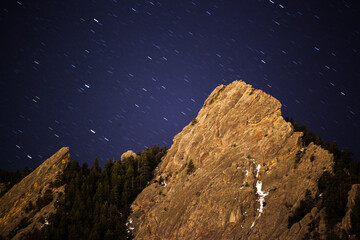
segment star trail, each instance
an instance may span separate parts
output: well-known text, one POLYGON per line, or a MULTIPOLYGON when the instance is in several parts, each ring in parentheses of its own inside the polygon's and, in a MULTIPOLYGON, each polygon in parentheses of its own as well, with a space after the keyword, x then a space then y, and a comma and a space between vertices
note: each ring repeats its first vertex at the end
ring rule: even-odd
POLYGON ((102 164, 109 159, 118 160, 122 153, 130 149, 138 152, 154 144, 170 147, 174 136, 196 116, 206 98, 216 86, 241 79, 281 100, 283 116, 291 116, 298 122, 305 125, 326 141, 337 141, 340 147, 349 147, 359 158, 360 88, 360 25, 358 19, 360 7, 356 1, 277 1, 273 0, 241 1, 93 1, 3 1, 0 11, 1 33, 1 76, 0 80, 2 116, 0 120, 2 157, 1 168, 11 170, 36 167, 62 146, 69 146, 72 159, 91 164, 97 156, 102 164))

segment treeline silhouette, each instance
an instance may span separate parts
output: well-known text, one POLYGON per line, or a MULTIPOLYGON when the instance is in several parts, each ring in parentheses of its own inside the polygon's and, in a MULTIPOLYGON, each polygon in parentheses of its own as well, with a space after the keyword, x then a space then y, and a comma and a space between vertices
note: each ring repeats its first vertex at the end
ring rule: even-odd
MULTIPOLYGON (((347 239, 345 232, 340 233, 340 235, 334 230, 334 226, 342 220, 346 213, 347 209, 348 192, 353 184, 358 184, 360 181, 360 163, 352 158, 353 153, 347 148, 340 150, 335 140, 332 144, 331 144, 316 136, 314 132, 308 130, 306 126, 302 126, 297 123, 291 118, 284 119, 293 125, 295 131, 299 132, 303 132, 302 141, 305 147, 313 142, 332 153, 334 157, 334 162, 333 173, 326 171, 324 172, 318 181, 318 185, 319 193, 315 199, 311 198, 308 194, 295 211, 293 215, 288 218, 288 226, 289 228, 295 223, 299 221, 315 206, 319 209, 325 208, 326 212, 326 221, 327 237, 330 239, 347 239)), ((351 224, 352 230, 351 234, 355 234, 360 237, 360 199, 356 199, 357 203, 351 214, 351 224)), ((318 236, 318 234, 314 232, 313 238, 318 236)), ((320 223, 314 223, 314 228, 320 223)))
MULTIPOLYGON (((130 213, 130 205, 153 177, 153 171, 166 153, 167 149, 154 146, 139 153, 135 159, 131 157, 118 161, 109 160, 102 169, 97 158, 91 168, 85 162, 81 167, 76 160, 71 161, 63 174, 58 176, 51 187, 58 187, 65 184, 65 192, 55 204, 57 209, 55 213, 50 215, 48 219, 41 219, 43 226, 40 230, 36 229, 27 235, 25 239, 132 239, 131 227, 128 222, 128 217, 130 213)), ((320 209, 325 208, 326 214, 327 239, 347 239, 347 233, 336 231, 336 224, 340 222, 345 215, 347 208, 348 193, 352 185, 360 183, 360 163, 352 158, 352 153, 346 148, 340 150, 336 142, 329 143, 316 136, 314 132, 310 131, 304 126, 298 124, 291 118, 284 119, 291 123, 297 132, 303 132, 302 141, 305 148, 312 142, 333 153, 334 159, 333 173, 325 171, 317 182, 319 191, 313 199, 311 193, 306 190, 306 196, 288 219, 288 227, 301 220, 314 207, 320 209)), ((5 190, 0 192, 0 197, 15 184, 31 172, 28 168, 23 171, 11 172, 0 170, 0 183, 5 190)), ((360 198, 356 198, 356 204, 350 216, 352 229, 350 233, 360 237, 360 198)), ((35 203, 29 205, 27 211, 34 209, 41 209, 43 205, 52 200, 51 196, 45 194, 35 203)), ((319 226, 319 221, 310 222, 309 232, 306 236, 307 239, 318 239, 320 235, 316 230, 319 226)), ((301 160, 300 156, 296 155, 295 163, 301 160)), ((312 157, 310 161, 316 161, 316 157, 312 157)))
POLYGON ((146 187, 153 177, 153 171, 160 162, 162 157, 166 154, 167 149, 165 147, 161 149, 156 145, 143 151, 135 158, 129 157, 120 161, 115 161, 109 160, 102 169, 97 158, 91 168, 85 163, 80 167, 77 161, 71 161, 69 165, 62 176, 54 183, 56 187, 66 183, 65 193, 56 204, 57 208, 56 213, 50 215, 49 219, 44 219, 44 224, 40 231, 37 229, 24 238, 29 239, 87 239, 92 240, 109 239, 132 239, 131 227, 127 221, 130 213, 130 205, 135 199, 138 194, 146 187))
POLYGON ((10 171, 5 171, 7 170, 0 169, 0 198, 9 190, 16 184, 19 182, 30 173, 31 173, 31 170, 29 168, 25 168, 22 172, 18 170, 14 172, 10 171))

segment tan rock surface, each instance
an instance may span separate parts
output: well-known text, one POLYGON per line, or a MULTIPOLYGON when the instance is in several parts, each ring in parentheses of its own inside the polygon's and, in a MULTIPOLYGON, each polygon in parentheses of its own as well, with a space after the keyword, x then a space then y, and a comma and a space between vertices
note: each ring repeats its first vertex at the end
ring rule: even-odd
POLYGON ((344 229, 348 234, 352 228, 351 219, 351 215, 355 206, 355 201, 360 198, 360 184, 354 184, 350 190, 348 194, 347 211, 345 215, 342 220, 342 229, 344 229))
POLYGON ((162 176, 166 184, 152 183, 139 195, 132 205, 133 213, 130 217, 136 239, 301 239, 306 232, 298 225, 288 230, 287 221, 289 215, 304 197, 307 188, 315 195, 317 188, 317 180, 325 170, 332 170, 333 156, 320 147, 313 144, 304 149, 301 142, 302 133, 294 132, 290 123, 285 122, 281 115, 281 105, 279 101, 260 90, 256 90, 242 81, 236 81, 227 86, 218 86, 206 100, 194 123, 187 125, 175 138, 172 146, 158 167, 157 174, 162 176), (191 159, 195 166, 195 172, 187 175, 187 165, 191 159), (300 153, 300 160, 295 164, 296 153, 300 153), (314 161, 310 160, 311 156, 315 157, 314 161))
POLYGON ((36 226, 39 230, 43 224, 39 221, 40 217, 46 218, 50 213, 55 211, 54 203, 57 199, 60 192, 64 192, 64 186, 52 189, 54 200, 49 204, 41 209, 37 212, 33 211, 27 212, 25 209, 31 201, 35 205, 37 198, 42 195, 51 182, 54 181, 57 175, 62 173, 68 164, 70 155, 68 147, 63 147, 56 153, 18 183, 11 188, 5 195, 0 198, 0 235, 6 239, 10 239, 9 235, 13 235, 13 239, 21 239, 21 235, 28 231, 32 231, 36 226), (19 229, 18 226, 22 219, 27 218, 30 224, 23 228, 19 229), (9 234, 12 232, 13 230, 13 234, 9 234))
POLYGON ((136 153, 131 150, 129 150, 127 151, 121 155, 121 160, 123 160, 129 157, 133 157, 135 159, 138 157, 136 153))

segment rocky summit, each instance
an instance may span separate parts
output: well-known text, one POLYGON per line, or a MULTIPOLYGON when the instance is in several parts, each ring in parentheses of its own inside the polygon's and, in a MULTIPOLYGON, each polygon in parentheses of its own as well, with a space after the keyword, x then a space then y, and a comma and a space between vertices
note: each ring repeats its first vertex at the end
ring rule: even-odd
POLYGON ((315 218, 319 223, 316 230, 321 234, 325 230, 324 209, 313 208, 303 219, 288 228, 288 219, 308 193, 313 197, 320 194, 316 183, 324 171, 332 172, 333 164, 333 154, 312 143, 305 147, 301 140, 302 132, 295 132, 291 124, 285 121, 281 115, 281 104, 278 100, 242 81, 236 81, 226 86, 218 86, 209 96, 195 119, 174 137, 173 143, 166 156, 158 166, 155 179, 140 193, 132 205, 133 212, 129 219, 129 227, 133 232, 135 239, 302 239, 308 233, 311 222, 315 218))
POLYGON ((211 93, 198 114, 174 139, 170 149, 154 146, 136 154, 130 150, 124 153, 119 161, 108 161, 102 170, 97 158, 90 169, 85 163, 81 168, 77 161, 70 161, 69 148, 62 148, 19 182, 7 181, 0 200, 0 239, 111 239, 186 240, 236 239, 255 240, 352 239, 360 239, 360 163, 352 160, 350 150, 339 150, 336 143, 329 144, 292 120, 285 121, 281 115, 281 105, 278 100, 242 81, 236 81, 226 86, 220 85, 211 93))

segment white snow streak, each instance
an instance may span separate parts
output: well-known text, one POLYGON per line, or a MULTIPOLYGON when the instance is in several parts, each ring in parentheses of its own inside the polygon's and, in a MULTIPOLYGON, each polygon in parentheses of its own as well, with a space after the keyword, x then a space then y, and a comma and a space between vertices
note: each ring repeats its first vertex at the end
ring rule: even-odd
POLYGON ((263 205, 265 201, 265 196, 269 195, 267 194, 269 193, 264 193, 262 190, 262 182, 258 180, 256 184, 257 192, 257 193, 259 196, 259 200, 258 200, 260 204, 259 215, 260 216, 263 211, 263 207, 264 207, 263 205))
POLYGON ((258 164, 257 169, 256 177, 258 177, 261 166, 262 165, 258 164))
POLYGON ((251 229, 255 224, 255 220, 254 220, 250 228, 251 229))

